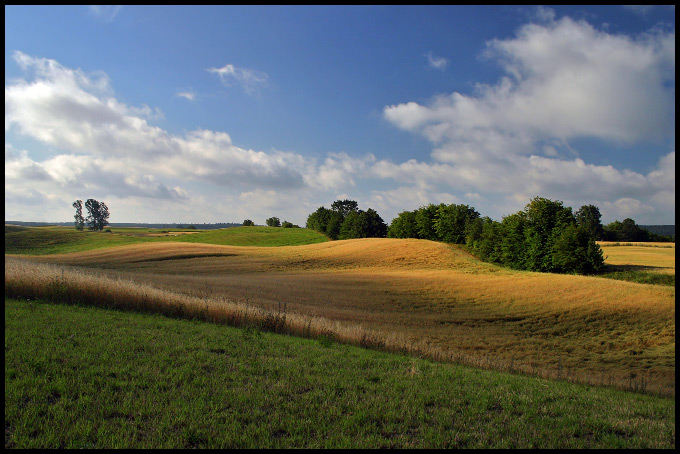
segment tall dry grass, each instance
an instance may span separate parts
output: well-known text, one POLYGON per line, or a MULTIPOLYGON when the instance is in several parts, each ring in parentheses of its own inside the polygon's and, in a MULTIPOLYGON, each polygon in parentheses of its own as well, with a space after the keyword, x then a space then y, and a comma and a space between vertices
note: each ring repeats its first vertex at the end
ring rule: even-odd
POLYGON ((161 314, 166 316, 200 320, 237 327, 252 327, 273 332, 313 338, 324 337, 334 341, 397 352, 407 352, 406 343, 398 335, 381 333, 360 327, 348 325, 321 317, 312 317, 289 312, 286 304, 280 304, 277 310, 269 310, 242 302, 237 302, 221 297, 197 297, 158 288, 126 279, 114 279, 97 272, 90 272, 74 267, 40 263, 17 257, 5 257, 5 293, 6 297, 41 299, 72 304, 79 304, 111 309, 128 310, 161 314))

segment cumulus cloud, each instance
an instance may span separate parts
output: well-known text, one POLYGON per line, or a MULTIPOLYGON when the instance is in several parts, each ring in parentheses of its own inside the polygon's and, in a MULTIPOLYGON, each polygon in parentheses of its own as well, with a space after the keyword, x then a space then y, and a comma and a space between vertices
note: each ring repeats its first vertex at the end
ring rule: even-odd
POLYGON ((448 187, 484 194, 505 194, 510 198, 529 198, 538 195, 581 201, 591 200, 596 193, 615 212, 630 212, 634 205, 627 198, 646 201, 669 198, 658 195, 674 191, 674 175, 667 175, 668 161, 674 161, 674 152, 666 156, 655 171, 648 174, 617 169, 610 165, 593 165, 573 157, 574 151, 569 145, 570 140, 588 138, 626 146, 652 141, 662 141, 674 136, 675 110, 674 95, 675 33, 651 32, 636 38, 605 33, 584 22, 566 18, 555 20, 553 11, 541 9, 540 24, 531 23, 522 27, 514 38, 489 41, 485 57, 499 63, 506 74, 494 85, 478 85, 472 94, 455 93, 435 96, 429 104, 410 102, 384 107, 383 114, 386 119, 401 129, 422 135, 434 144, 431 163, 412 161, 399 164, 376 162, 374 171, 384 177, 417 181, 449 182, 448 187))
POLYGON ((355 187, 357 179, 362 179, 366 177, 370 171, 372 165, 376 160, 375 155, 369 154, 358 158, 350 156, 346 153, 342 152, 340 153, 328 153, 324 162, 313 171, 308 173, 306 181, 309 186, 326 190, 335 189, 335 190, 350 187, 355 187))
POLYGON ((637 41, 625 36, 610 35, 595 29, 586 23, 565 18, 547 25, 530 24, 522 28, 515 39, 490 41, 486 57, 498 60, 508 75, 495 85, 478 85, 475 95, 454 94, 438 96, 429 107, 412 102, 384 107, 385 117, 403 129, 420 132, 434 142, 449 141, 478 143, 479 132, 495 134, 506 140, 534 141, 547 138, 595 137, 627 142, 663 136, 674 129, 674 102, 666 83, 674 79, 674 33, 651 35, 637 41))
MULTIPOLYGON (((523 208, 536 195, 562 200, 573 207, 592 202, 611 220, 638 214, 653 219, 663 213, 675 213, 675 152, 670 149, 642 172, 587 162, 569 142, 584 138, 626 146, 650 140, 673 142, 675 115, 674 93, 675 33, 656 31, 634 38, 605 33, 584 22, 564 18, 556 21, 552 10, 543 9, 537 23, 525 25, 510 39, 489 41, 485 57, 499 63, 505 75, 494 85, 478 85, 474 92, 436 95, 430 102, 407 102, 384 107, 383 116, 396 127, 426 137, 432 144, 431 160, 392 161, 369 154, 331 153, 314 158, 287 151, 247 149, 234 144, 228 133, 201 129, 176 135, 153 124, 163 113, 146 106, 134 107, 117 99, 107 74, 65 67, 58 62, 15 52, 14 59, 27 75, 22 79, 5 81, 5 137, 18 133, 45 145, 48 158, 39 158, 5 144, 6 209, 22 217, 23 205, 36 207, 58 198, 70 199, 52 220, 71 218, 71 200, 102 194, 121 204, 138 220, 142 205, 180 214, 228 212, 260 222, 272 215, 299 223, 320 205, 328 205, 338 193, 351 193, 361 205, 376 208, 387 222, 400 211, 429 203, 469 203, 494 219, 523 208), (286 205, 285 213, 272 211, 286 205)), ((268 81, 266 74, 230 65, 208 69, 228 85, 238 85, 251 94, 268 81)), ((191 90, 176 94, 190 100, 191 90)))
POLYGON ((93 166, 106 164, 108 170, 119 168, 120 173, 134 173, 128 180, 132 185, 157 189, 151 192, 155 194, 166 192, 157 184, 143 179, 142 175, 164 176, 184 180, 208 180, 224 186, 249 184, 277 188, 292 188, 303 186, 303 175, 298 169, 304 168, 302 157, 293 153, 254 151, 235 146, 227 133, 204 130, 191 131, 183 136, 174 135, 149 123, 155 112, 146 106, 137 108, 123 104, 114 97, 108 79, 102 75, 89 75, 80 70, 67 68, 52 60, 31 57, 19 52, 14 57, 26 69, 36 73, 33 81, 15 81, 5 87, 5 125, 44 143, 69 152, 70 159, 93 166))

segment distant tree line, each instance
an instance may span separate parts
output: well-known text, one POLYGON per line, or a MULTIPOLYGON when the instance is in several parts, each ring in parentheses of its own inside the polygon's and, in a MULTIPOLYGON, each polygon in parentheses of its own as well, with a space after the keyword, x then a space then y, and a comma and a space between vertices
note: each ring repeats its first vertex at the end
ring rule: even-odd
MULTIPOLYGON (((633 219, 627 218, 622 221, 616 221, 604 226, 602 239, 606 241, 633 242, 645 242, 649 241, 664 242, 675 242, 674 226, 663 226, 666 227, 673 227, 673 233, 670 235, 665 235, 660 233, 656 233, 652 231, 654 227, 663 227, 661 226, 638 226, 633 219)), ((668 232, 671 230, 667 228, 659 231, 668 232)))
POLYGON ((675 225, 640 225, 641 228, 648 231, 653 234, 659 235, 663 238, 667 238, 674 242, 675 240, 675 225))
MULTIPOLYGON (((265 220, 265 224, 270 227, 296 228, 300 227, 288 221, 281 222, 278 217, 271 217, 265 220)), ((249 225, 256 225, 250 220, 248 219, 244 221, 244 226, 249 225)))
POLYGON ((336 240, 340 240, 358 238, 378 238, 385 237, 387 233, 387 225, 374 209, 369 208, 365 211, 359 209, 357 201, 349 200, 337 200, 331 204, 331 208, 321 207, 307 217, 306 227, 325 234, 330 238, 336 240))
POLYGON ((574 214, 570 207, 563 207, 562 202, 536 197, 521 211, 507 216, 500 222, 481 216, 475 209, 467 205, 450 204, 428 205, 413 211, 403 211, 392 222, 388 231, 388 238, 417 238, 466 245, 468 250, 482 260, 500 264, 515 269, 548 272, 590 274, 600 271, 604 268, 604 259, 600 248, 596 241, 602 230, 599 209, 591 205, 583 207, 574 214))

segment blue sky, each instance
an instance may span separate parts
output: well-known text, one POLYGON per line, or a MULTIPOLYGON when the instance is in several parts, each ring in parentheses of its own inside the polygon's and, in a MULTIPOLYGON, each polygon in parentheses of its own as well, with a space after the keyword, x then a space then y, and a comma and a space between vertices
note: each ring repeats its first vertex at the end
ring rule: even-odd
POLYGON ((375 208, 388 224, 399 212, 431 203, 464 203, 495 219, 522 209, 536 195, 562 201, 575 209, 589 203, 599 207, 605 223, 630 217, 642 224, 675 224, 675 8, 664 7, 577 6, 562 7, 476 6, 401 7, 389 6, 235 6, 167 7, 5 6, 5 220, 68 221, 73 217, 72 201, 93 198, 108 203, 112 222, 240 222, 247 218, 261 225, 270 215, 304 226, 308 214, 341 198, 357 200, 361 209, 375 208))

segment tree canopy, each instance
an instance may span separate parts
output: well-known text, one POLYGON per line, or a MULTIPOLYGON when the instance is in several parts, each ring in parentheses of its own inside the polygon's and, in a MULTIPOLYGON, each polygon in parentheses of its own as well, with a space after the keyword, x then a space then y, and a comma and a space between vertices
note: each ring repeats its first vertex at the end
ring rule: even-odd
POLYGON ((85 206, 88 212, 88 216, 85 220, 88 226, 89 230, 96 230, 101 231, 108 223, 109 213, 107 205, 103 202, 100 202, 94 199, 89 199, 85 202, 85 206))
POLYGON ((270 227, 281 227, 281 223, 279 218, 277 217, 271 217, 267 219, 266 220, 266 225, 270 227))
POLYGON ((319 207, 315 212, 310 214, 307 219, 306 227, 320 232, 325 234, 330 238, 335 240, 340 239, 344 239, 378 237, 385 237, 387 234, 387 225, 374 209, 369 208, 365 211, 359 209, 357 201, 349 200, 337 200, 331 204, 331 209, 323 207, 319 207))

